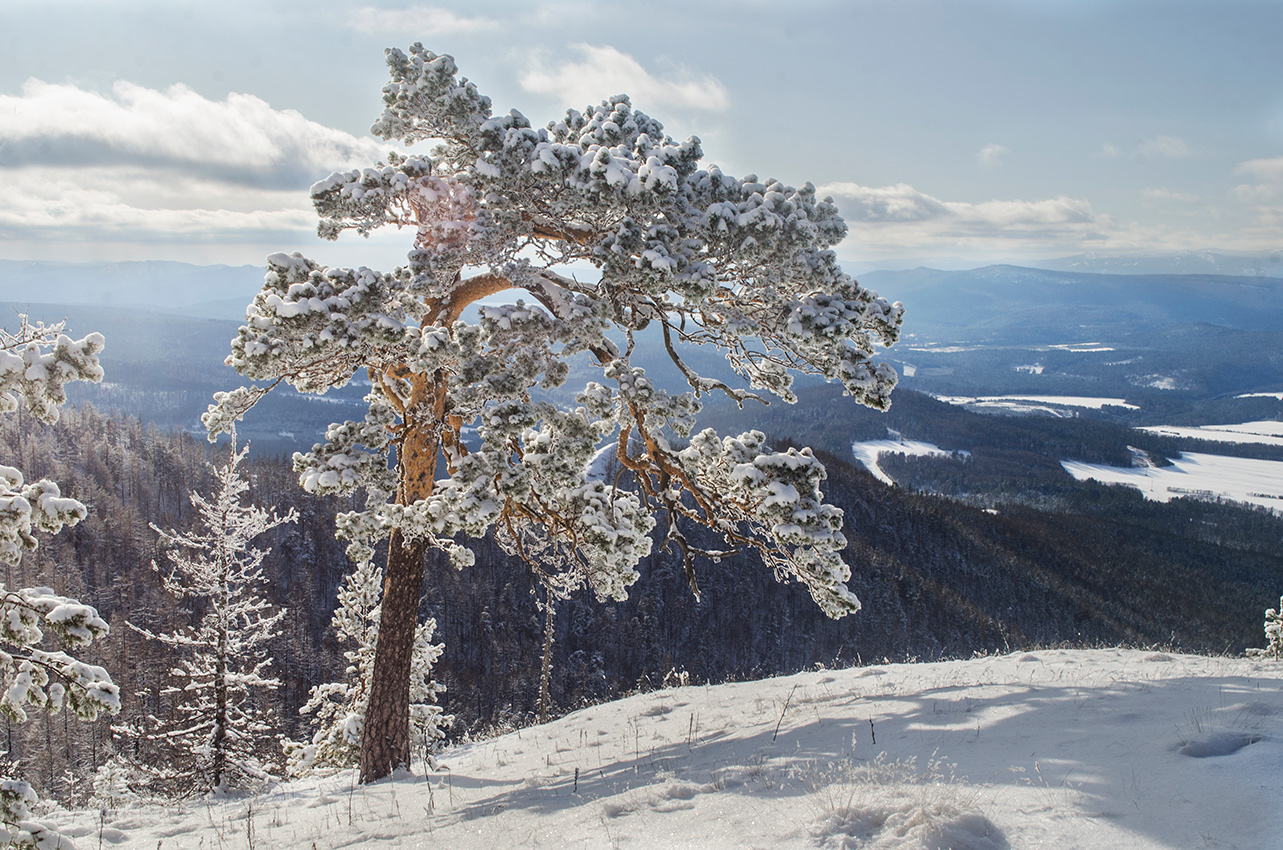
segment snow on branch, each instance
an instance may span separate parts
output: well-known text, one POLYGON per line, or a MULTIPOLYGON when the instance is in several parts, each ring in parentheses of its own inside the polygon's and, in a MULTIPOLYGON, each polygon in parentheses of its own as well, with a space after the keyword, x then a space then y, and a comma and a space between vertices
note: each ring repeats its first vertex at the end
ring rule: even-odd
MULTIPOLYGON (((374 133, 406 144, 434 140, 432 155, 394 156, 369 168, 333 174, 313 185, 312 196, 326 239, 388 225, 415 228, 406 266, 390 272, 327 268, 299 255, 276 254, 227 361, 252 380, 286 382, 309 393, 343 385, 363 369, 373 385, 366 420, 335 424, 312 450, 295 456, 300 481, 311 493, 366 490, 366 508, 342 517, 340 529, 359 563, 392 531, 450 550, 457 566, 470 562, 460 539, 494 531, 501 544, 558 587, 590 586, 602 598, 623 598, 662 518, 663 545, 678 549, 695 588, 694 559, 753 547, 779 578, 803 583, 826 612, 836 617, 859 609, 847 587, 841 512, 822 500, 823 467, 807 450, 772 451, 757 432, 728 438, 694 430, 705 394, 722 393, 738 403, 772 396, 794 403, 793 376, 806 373, 838 381, 855 400, 885 410, 898 376, 874 354, 898 339, 904 308, 866 289, 840 269, 833 248, 848 232, 831 199, 818 197, 813 185, 730 175, 704 163, 699 139, 675 140, 623 95, 538 126, 515 110, 499 116, 452 60, 417 45, 386 53, 391 77, 374 133), (661 389, 634 358, 638 334, 655 333, 690 389, 681 393, 661 389), (698 374, 688 353, 700 345, 721 350, 743 384, 698 374), (574 406, 553 404, 549 392, 565 385, 577 354, 601 374, 584 384, 574 406), (605 482, 591 471, 606 444, 622 473, 605 482), (697 525, 723 538, 727 549, 700 547, 686 532, 697 525), (596 275, 567 274, 571 262, 595 267, 596 275), (512 303, 494 307, 493 295, 512 289, 512 303)), ((205 420, 212 433, 227 428, 257 397, 251 388, 217 398, 205 420)))

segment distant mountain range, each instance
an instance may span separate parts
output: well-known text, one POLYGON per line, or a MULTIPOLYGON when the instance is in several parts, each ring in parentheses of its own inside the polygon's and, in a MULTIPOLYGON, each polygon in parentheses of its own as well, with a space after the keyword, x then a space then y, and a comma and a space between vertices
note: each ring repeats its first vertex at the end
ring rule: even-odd
POLYGON ((262 286, 264 268, 257 266, 200 266, 177 262, 154 261, 100 263, 60 263, 0 260, 0 301, 21 304, 26 302, 144 309, 152 311, 197 317, 243 320, 245 307, 262 286))
POLYGON ((917 340, 984 343, 989 345, 1112 342, 1178 325, 1203 324, 1244 331, 1275 331, 1283 328, 1283 278, 1201 274, 1181 275, 1104 274, 1034 269, 1015 266, 992 266, 966 271, 943 271, 925 268, 903 271, 876 271, 860 276, 860 281, 886 297, 904 302, 906 308, 905 331, 917 340))
MULTIPOLYGON (((905 336, 892 350, 878 357, 895 363, 910 388, 943 394, 1048 393, 1129 397, 1179 390, 1192 399, 1275 389, 1283 384, 1283 277, 1213 275, 1097 274, 1002 265, 962 271, 926 269, 868 272, 859 280, 906 306, 905 336)), ((102 361, 108 377, 102 386, 74 385, 72 399, 129 410, 163 427, 196 428, 213 392, 241 385, 242 379, 223 363, 249 300, 262 284, 261 267, 199 266, 165 262, 83 265, 0 261, 0 320, 9 324, 18 310, 44 321, 66 320, 73 335, 98 330, 108 338, 102 361)), ((285 451, 310 443, 328 422, 362 414, 364 388, 356 383, 320 397, 277 392, 242 428, 262 450, 285 451)), ((680 392, 686 384, 654 334, 640 334, 634 358, 663 387, 680 392)), ((687 362, 704 374, 734 380, 720 351, 700 349, 687 353, 687 362)), ((564 394, 568 397, 589 378, 601 379, 596 365, 574 361, 564 394)))
MULTIPOLYGON (((909 259, 845 264, 863 283, 912 306, 911 328, 922 337, 960 326, 993 324, 993 309, 1001 306, 1004 312, 1042 308, 1053 311, 1063 307, 1092 311, 1121 296, 1129 317, 1139 320, 1163 316, 1166 302, 1182 316, 1172 321, 1202 321, 1234 327, 1270 329, 1283 324, 1239 324, 1238 311, 1266 307, 1258 316, 1272 322, 1279 305, 1277 282, 1259 288, 1249 281, 1215 280, 1220 277, 1283 278, 1283 254, 1243 256, 1205 252, 1118 256, 1087 254, 1025 264, 1002 264, 977 267, 960 258, 939 258, 921 264, 909 259), (1208 305, 1209 315, 1195 318, 1190 304, 1208 305), (1066 272, 1080 277, 1054 276, 1046 272, 1066 272), (1196 279, 1172 280, 1192 274, 1196 279), (1063 285, 1073 283, 1073 293, 1063 285)), ((202 266, 166 261, 99 263, 66 263, 0 260, 0 302, 58 304, 131 308, 192 317, 241 321, 245 307, 262 286, 263 266, 202 266)))
POLYGON ((1283 277, 1283 249, 1267 254, 1242 255, 1207 252, 1189 252, 1154 254, 1110 255, 1088 253, 1050 260, 1023 263, 1041 269, 1107 274, 1150 275, 1178 275, 1201 274, 1249 276, 1283 277))

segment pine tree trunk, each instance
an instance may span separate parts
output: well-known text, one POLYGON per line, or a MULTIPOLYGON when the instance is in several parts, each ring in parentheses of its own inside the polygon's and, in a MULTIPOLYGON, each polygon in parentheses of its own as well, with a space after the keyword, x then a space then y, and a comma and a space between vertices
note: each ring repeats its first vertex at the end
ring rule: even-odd
POLYGON ((411 758, 409 728, 409 679, 427 544, 416 540, 407 547, 399 529, 393 533, 390 543, 373 672, 362 740, 360 782, 367 783, 383 778, 399 767, 409 767, 411 758))
MULTIPOLYGON (((409 769, 411 759, 409 717, 409 681, 428 542, 421 540, 407 541, 398 527, 391 535, 380 613, 380 621, 362 739, 360 780, 363 784, 379 780, 401 766, 409 769)), ((446 420, 446 376, 438 372, 430 376, 399 367, 389 373, 411 385, 407 402, 394 392, 390 398, 401 407, 405 417, 403 437, 396 447, 398 481, 397 502, 407 506, 432 495, 442 430, 446 420)))

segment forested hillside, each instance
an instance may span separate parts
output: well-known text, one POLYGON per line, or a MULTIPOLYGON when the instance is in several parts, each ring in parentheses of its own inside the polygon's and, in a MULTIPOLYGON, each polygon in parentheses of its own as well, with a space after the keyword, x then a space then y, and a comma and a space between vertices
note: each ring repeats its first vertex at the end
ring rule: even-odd
MULTIPOLYGON (((1156 644, 1197 651, 1236 652, 1260 642, 1260 611, 1275 600, 1283 577, 1283 520, 1267 512, 1195 502, 1146 503, 1135 492, 1085 483, 1066 490, 1059 513, 1005 503, 996 514, 941 498, 886 487, 836 454, 825 454, 828 498, 845 510, 852 589, 865 605, 857 615, 835 622, 824 617, 800 586, 779 586, 766 568, 747 557, 696 564, 702 599, 694 601, 678 558, 661 549, 644 561, 627 603, 599 603, 585 596, 562 603, 557 611, 551 696, 558 710, 660 685, 670 671, 713 682, 875 659, 936 658, 1044 644, 1156 644)), ((147 524, 181 528, 193 518, 186 491, 209 486, 208 460, 224 461, 225 449, 86 408, 70 408, 53 428, 12 416, 0 433, 4 452, 35 474, 51 474, 91 509, 88 520, 47 541, 6 578, 14 585, 48 584, 99 608, 113 630, 92 658, 110 669, 124 694, 122 715, 90 724, 63 715, 7 726, 11 754, 43 792, 66 800, 88 792, 85 781, 114 747, 110 726, 173 710, 168 650, 125 625, 165 630, 187 623, 193 614, 163 593, 151 565, 158 537, 147 524)), ((440 557, 431 561, 420 615, 435 617, 446 649, 436 672, 447 688, 443 704, 457 719, 451 734, 525 720, 534 712, 538 692, 543 623, 530 570, 485 539, 476 545, 477 565, 457 572, 440 557)), ((286 461, 266 458, 252 464, 253 498, 281 510, 296 508, 302 519, 273 533, 267 567, 273 601, 290 609, 272 652, 281 686, 261 708, 280 722, 280 734, 298 737, 303 731, 298 713, 310 686, 339 674, 342 661, 329 622, 338 585, 352 567, 333 536, 334 514, 348 505, 303 494, 286 461)))

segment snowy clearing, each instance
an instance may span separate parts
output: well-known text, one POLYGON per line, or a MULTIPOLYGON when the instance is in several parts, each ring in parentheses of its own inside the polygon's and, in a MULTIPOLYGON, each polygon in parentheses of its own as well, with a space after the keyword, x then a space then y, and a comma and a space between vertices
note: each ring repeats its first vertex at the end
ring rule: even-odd
POLYGON ((1283 828, 1276 787, 1283 758, 1283 663, 1123 650, 1044 650, 962 661, 814 671, 757 682, 663 690, 587 708, 550 723, 445 752, 442 770, 428 779, 408 776, 366 787, 353 785, 353 772, 283 784, 260 796, 172 805, 137 805, 113 812, 58 813, 81 847, 210 848, 511 848, 841 848, 993 850, 1040 847, 1075 848, 1269 847, 1283 828))
POLYGON ((1240 458, 1200 453, 1185 452, 1168 467, 1123 468, 1075 461, 1062 461, 1062 467, 1079 481, 1089 479, 1107 483, 1119 483, 1137 487, 1151 500, 1164 501, 1185 496, 1226 499, 1267 507, 1283 513, 1283 462, 1240 458))
POLYGON ((1283 400, 1283 392, 1259 392, 1257 393, 1249 393, 1236 396, 1236 398, 1273 398, 1283 400))
POLYGON ((1138 410, 1138 406, 1131 404, 1120 398, 1044 395, 1018 395, 975 397, 934 395, 936 399, 946 403, 978 410, 1004 411, 1023 414, 1037 413, 1045 415, 1062 417, 1070 413, 1063 408, 1102 409, 1107 406, 1138 410))
POLYGON ((1049 346, 1050 349, 1064 351, 1074 353, 1082 353, 1105 352, 1117 350, 1115 348, 1098 343, 1071 343, 1069 344, 1054 344, 1049 346))
POLYGON ((1171 426, 1146 426, 1138 429, 1165 436, 1235 443, 1252 443, 1270 445, 1283 445, 1283 422, 1267 420, 1236 424, 1199 426, 1195 427, 1171 426))
MULTIPOLYGON (((941 449, 933 444, 919 441, 892 439, 857 442, 852 444, 852 451, 856 460, 872 473, 877 479, 890 486, 895 486, 895 482, 879 467, 879 459, 882 454, 903 454, 911 456, 935 456, 952 457, 955 453, 941 449)), ((966 456, 968 452, 957 453, 966 456)))

